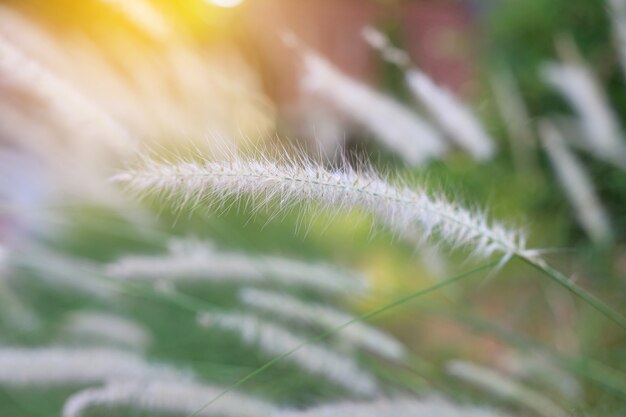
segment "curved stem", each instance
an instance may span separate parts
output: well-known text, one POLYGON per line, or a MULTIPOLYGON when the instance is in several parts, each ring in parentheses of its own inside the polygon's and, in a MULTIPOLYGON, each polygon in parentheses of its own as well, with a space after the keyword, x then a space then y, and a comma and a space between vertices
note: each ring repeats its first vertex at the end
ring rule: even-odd
POLYGON ((542 260, 518 254, 516 256, 520 259, 546 275, 578 297, 585 301, 605 316, 613 321, 624 329, 626 329, 626 318, 597 297, 582 288, 578 286, 567 277, 557 270, 550 266, 542 260))

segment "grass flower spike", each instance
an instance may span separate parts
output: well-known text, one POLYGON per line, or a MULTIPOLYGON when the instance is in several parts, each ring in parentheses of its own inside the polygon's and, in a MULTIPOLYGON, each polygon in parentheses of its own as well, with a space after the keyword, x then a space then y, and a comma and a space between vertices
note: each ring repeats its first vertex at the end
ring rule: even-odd
POLYGON ((495 151, 495 146, 491 137, 487 134, 474 114, 449 91, 439 86, 423 72, 416 69, 409 69, 406 73, 407 82, 412 92, 421 100, 441 126, 456 143, 460 147, 465 150, 476 160, 483 161, 492 157, 495 151))
POLYGON ((205 327, 215 327, 238 333, 244 342, 250 345, 256 345, 262 351, 271 356, 280 355, 293 350, 292 354, 284 358, 306 372, 326 379, 359 396, 375 396, 378 392, 378 387, 374 377, 361 368, 350 356, 345 356, 322 345, 307 343, 306 339, 302 338, 283 327, 248 314, 234 313, 203 313, 197 317, 199 324, 205 327))
POLYGON ((192 414, 202 417, 218 416, 223 417, 270 417, 276 409, 269 403, 240 394, 231 392, 221 398, 199 412, 195 413, 209 399, 217 396, 222 392, 223 388, 178 381, 153 381, 137 383, 138 382, 113 382, 103 387, 92 388, 81 391, 69 397, 64 406, 62 417, 80 417, 88 414, 91 409, 101 408, 110 409, 120 407, 130 407, 138 410, 179 415, 187 415, 192 414))
POLYGON ((545 417, 566 417, 567 415, 560 407, 547 397, 533 390, 498 372, 482 366, 459 360, 449 361, 446 367, 449 374, 481 388, 503 398, 516 402, 524 406, 545 417))
POLYGON ((556 174, 571 202, 580 223, 591 239, 597 243, 608 243, 612 238, 612 231, 609 218, 596 193, 591 179, 584 167, 567 147, 566 142, 557 128, 548 121, 543 121, 539 130, 556 174))
POLYGON ((311 289, 322 293, 333 294, 362 293, 366 288, 366 279, 354 272, 344 270, 328 264, 309 262, 275 256, 255 256, 241 252, 229 252, 218 249, 210 241, 178 240, 170 241, 169 254, 150 256, 125 256, 107 266, 107 274, 120 279, 140 281, 165 281, 171 283, 183 281, 230 282, 254 284, 278 284, 290 287, 297 287, 311 289))
MULTIPOLYGON (((353 316, 320 304, 309 303, 291 296, 274 292, 251 289, 244 289, 240 295, 241 300, 246 304, 258 310, 270 313, 291 322, 312 324, 327 330, 331 330, 355 320, 353 316)), ((359 322, 354 322, 337 333, 337 337, 359 346, 392 360, 402 360, 407 353, 403 345, 397 340, 375 328, 359 322)))
POLYGON ((441 135, 424 120, 409 109, 393 99, 382 94, 342 73, 323 57, 311 51, 305 51, 303 55, 305 73, 302 83, 304 90, 326 99, 340 111, 373 133, 378 140, 385 146, 396 153, 409 164, 419 166, 431 159, 439 157, 446 151, 446 145, 441 135))
POLYGON ((607 98, 589 68, 582 64, 576 63, 546 64, 543 70, 545 80, 568 101, 577 114, 580 125, 584 133, 584 141, 583 146, 594 155, 621 168, 626 170, 626 144, 623 139, 617 117, 607 98))
POLYGON ((70 338, 79 341, 97 343, 134 349, 141 351, 148 347, 151 341, 151 336, 149 330, 139 323, 133 320, 116 315, 95 311, 84 310, 86 311, 77 311, 70 314, 65 318, 61 336, 65 339, 70 338))
POLYGON ((366 27, 361 34, 369 45, 379 51, 383 59, 405 69, 405 78, 410 89, 417 99, 423 103, 442 128, 457 145, 471 154, 473 158, 480 161, 488 159, 493 156, 495 148, 492 138, 486 133, 479 120, 467 106, 450 91, 438 85, 425 73, 413 67, 407 53, 393 46, 383 33, 372 27, 366 27))
POLYGON ((391 416, 406 417, 507 417, 507 414, 484 408, 458 405, 442 399, 436 398, 415 399, 407 398, 399 398, 397 399, 381 399, 369 402, 343 402, 315 407, 301 411, 289 410, 277 413, 275 417, 344 417, 348 416, 369 417, 387 417, 391 416))
POLYGON ((470 248, 476 257, 487 257, 495 253, 507 256, 525 253, 525 238, 523 233, 488 220, 485 215, 472 212, 443 198, 403 185, 394 185, 371 172, 358 172, 350 168, 330 170, 303 157, 284 156, 283 161, 278 163, 265 158, 256 159, 251 157, 237 156, 226 162, 182 162, 176 163, 146 160, 138 169, 130 170, 115 176, 114 180, 123 183, 130 189, 140 193, 155 192, 180 204, 211 205, 224 205, 230 197, 254 197, 258 203, 255 207, 278 200, 283 210, 301 201, 317 203, 324 208, 342 212, 358 209, 374 216, 383 224, 400 234, 419 227, 423 241, 435 236, 453 247, 464 246, 470 248))
POLYGON ((101 348, 86 349, 70 348, 0 348, 0 385, 15 387, 55 387, 89 385, 117 379, 134 380, 149 380, 153 378, 182 380, 190 378, 188 374, 166 366, 149 364, 139 356, 116 350, 101 348))

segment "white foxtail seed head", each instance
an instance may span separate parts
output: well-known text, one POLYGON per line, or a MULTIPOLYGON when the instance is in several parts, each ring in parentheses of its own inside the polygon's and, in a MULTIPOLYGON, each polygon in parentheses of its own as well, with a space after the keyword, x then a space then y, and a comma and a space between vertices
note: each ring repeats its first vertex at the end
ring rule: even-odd
POLYGON ((82 143, 78 143, 77 146, 85 146, 85 139, 96 139, 120 155, 126 156, 136 145, 136 141, 125 126, 119 123, 95 103, 70 84, 27 55, 9 41, 4 36, 0 35, 0 75, 5 83, 16 86, 32 94, 46 104, 46 108, 51 112, 62 126, 72 132, 81 132, 82 143))
POLYGON ((52 347, 48 348, 0 348, 0 385, 19 387, 49 387, 90 385, 116 379, 148 381, 154 378, 179 380, 192 378, 188 374, 166 366, 148 363, 139 356, 116 350, 101 348, 63 348, 52 347))
POLYGON ((90 409, 99 408, 109 409, 119 407, 130 407, 134 409, 156 413, 164 413, 176 415, 196 415, 200 417, 271 417, 276 408, 265 401, 230 391, 207 406, 210 400, 222 394, 227 389, 182 381, 166 381, 154 380, 140 382, 124 381, 114 381, 103 387, 92 388, 83 390, 69 397, 66 402, 62 413, 63 417, 79 417, 89 414, 90 409))
POLYGON ((417 99, 423 103, 442 128, 457 145, 468 152, 475 159, 480 161, 488 159, 493 155, 495 148, 493 140, 486 132, 478 119, 468 107, 450 91, 437 85, 427 74, 412 67, 410 59, 405 52, 393 46, 386 36, 378 30, 372 27, 366 27, 362 33, 365 40, 369 45, 379 51, 383 59, 405 69, 405 75, 408 86, 417 99))
POLYGON ((140 193, 155 193, 186 206, 218 206, 226 204, 233 197, 243 199, 257 209, 276 201, 283 210, 299 202, 315 202, 324 209, 331 209, 343 213, 357 209, 374 216, 381 224, 401 235, 414 230, 419 232, 419 236, 423 241, 435 237, 452 246, 470 248, 476 257, 487 257, 495 253, 509 257, 513 255, 527 255, 524 234, 498 223, 490 222, 484 214, 472 212, 443 198, 408 186, 392 184, 372 172, 358 172, 349 167, 341 169, 328 169, 303 157, 285 157, 281 164, 262 158, 236 156, 227 162, 180 162, 176 163, 147 160, 139 167, 119 174, 113 179, 140 193))
POLYGON ((543 73, 545 80, 568 101, 577 114, 580 125, 584 133, 584 146, 592 154, 623 169, 626 169, 626 143, 623 138, 617 117, 608 100, 590 69, 582 63, 551 63, 544 66, 543 73))
POLYGON ((281 318, 292 322, 312 324, 326 330, 331 330, 350 323, 349 325, 336 332, 336 337, 392 360, 401 360, 405 358, 406 352, 405 347, 398 341, 389 335, 375 328, 358 321, 353 316, 324 305, 306 302, 289 295, 273 292, 254 289, 241 290, 240 297, 243 303, 261 311, 273 314, 281 318))
POLYGON ((203 313, 197 317, 199 324, 204 327, 215 327, 237 333, 245 344, 256 346, 263 352, 270 356, 282 355, 291 352, 284 360, 305 371, 312 375, 318 376, 334 383, 357 395, 364 396, 375 396, 378 392, 378 388, 375 378, 360 367, 351 357, 340 354, 323 345, 312 343, 285 328, 252 315, 243 313, 203 313))
POLYGON ((76 311, 66 316, 62 328, 61 336, 65 339, 69 338, 81 342, 104 344, 113 346, 124 347, 140 350, 147 348, 151 341, 151 334, 143 325, 131 319, 116 315, 102 312, 84 310, 86 311, 76 311))
POLYGON ((399 66, 402 67, 407 67, 412 64, 409 55, 403 50, 393 46, 385 34, 384 34, 376 28, 371 26, 365 26, 361 32, 364 39, 371 47, 379 51, 384 60, 399 66))
POLYGON ((594 189, 593 183, 584 167, 568 147, 560 132, 551 122, 544 120, 539 126, 539 131, 548 155, 559 182, 560 182, 574 209, 575 214, 580 224, 591 239, 597 243, 606 243, 612 240, 612 231, 609 217, 594 189))
POLYGON ((446 144, 441 135, 424 120, 412 111, 398 102, 378 92, 366 85, 342 73, 323 57, 311 51, 305 51, 303 55, 305 74, 302 81, 303 88, 307 91, 328 100, 333 106, 370 131, 382 144, 402 158, 409 164, 419 166, 431 159, 440 157, 446 152, 446 144))
POLYGON ((388 417, 392 416, 405 417, 508 417, 505 413, 480 407, 459 405, 442 398, 433 397, 420 399, 410 398, 380 399, 368 402, 352 402, 348 401, 318 406, 303 410, 284 410, 277 413, 273 417, 344 417, 348 416, 369 417, 388 417))
POLYGON ((547 355, 535 352, 531 353, 513 353, 505 357, 499 362, 505 371, 517 379, 527 381, 540 386, 557 392, 569 400, 577 401, 583 395, 583 388, 575 376, 567 370, 560 367, 547 355))
POLYGON ((547 417, 564 417, 568 415, 560 407, 547 397, 529 388, 507 376, 495 370, 471 363, 459 360, 454 360, 447 363, 446 369, 449 374, 498 396, 517 403, 532 410, 538 414, 547 417))
POLYGON ((338 267, 323 263, 308 262, 276 256, 254 255, 241 252, 224 251, 217 248, 212 242, 187 239, 170 241, 168 254, 152 256, 125 256, 107 266, 107 274, 120 279, 174 282, 183 281, 230 282, 264 285, 279 284, 285 287, 299 287, 330 294, 348 294, 361 293, 367 289, 366 279, 355 272, 343 270, 338 267))
POLYGON ((493 140, 486 132, 478 119, 469 108, 449 91, 439 86, 423 72, 416 69, 409 69, 406 73, 407 82, 411 90, 415 95, 429 110, 432 115, 453 141, 460 147, 466 151, 475 159, 481 161, 489 159, 493 156, 495 149, 493 140))

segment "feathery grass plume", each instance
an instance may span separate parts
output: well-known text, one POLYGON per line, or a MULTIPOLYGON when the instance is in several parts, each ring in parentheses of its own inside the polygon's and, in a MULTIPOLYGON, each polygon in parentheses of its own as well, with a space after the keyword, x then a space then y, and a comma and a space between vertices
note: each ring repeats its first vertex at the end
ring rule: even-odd
POLYGON ((156 40, 161 41, 166 40, 171 34, 171 30, 163 15, 156 10, 151 3, 145 0, 99 0, 115 9, 137 27, 156 40))
POLYGON ((111 150, 122 155, 126 155, 133 149, 135 142, 125 127, 116 122, 113 118, 68 83, 49 71, 35 60, 29 57, 11 44, 4 36, 0 36, 0 72, 4 84, 18 87, 34 95, 44 103, 53 113, 59 123, 76 137, 76 132, 80 132, 82 141, 75 146, 95 146, 84 138, 96 139, 111 150))
POLYGON ((132 349, 143 350, 150 344, 151 338, 150 332, 141 324, 133 320, 116 315, 102 312, 84 310, 86 311, 76 311, 71 313, 65 317, 62 327, 62 334, 64 341, 69 338, 83 342, 95 343, 115 346, 120 347, 127 347, 132 349))
POLYGON ((74 258, 43 248, 30 248, 29 252, 25 253, 16 251, 11 253, 10 266, 16 270, 25 271, 34 274, 35 278, 48 285, 55 290, 70 290, 91 297, 102 299, 110 299, 114 293, 112 288, 95 279, 101 273, 96 265, 83 260, 74 258))
POLYGON ((383 33, 371 27, 363 32, 365 40, 374 48, 380 51, 383 58, 404 68, 406 81, 411 91, 426 107, 441 127, 458 146, 470 153, 473 158, 480 161, 486 160, 492 157, 495 150, 494 143, 470 108, 463 103, 449 90, 436 84, 427 74, 412 66, 408 57, 402 57, 401 51, 393 47, 383 33))
MULTIPOLYGON (((89 36, 67 36, 66 32, 45 31, 45 24, 7 7, 0 7, 0 33, 27 56, 35 58, 49 72, 60 75, 85 96, 89 98, 142 141, 163 144, 175 138, 178 145, 183 141, 204 149, 211 146, 211 141, 206 139, 206 131, 215 132, 235 140, 248 136, 262 137, 273 129, 272 107, 261 93, 257 78, 236 52, 213 51, 207 55, 183 36, 170 36, 166 41, 147 48, 144 39, 138 38, 131 33, 116 33, 123 42, 112 42, 106 31, 89 32, 89 36), (236 112, 226 111, 225 108, 237 108, 236 112)), ((82 130, 65 134, 82 138, 82 130)), ((119 3, 121 7, 129 3, 116 0, 99 0, 119 3)), ((81 27, 90 26, 87 21, 79 23, 81 27)))
POLYGON ((189 373, 183 372, 167 366, 156 364, 150 364, 139 356, 116 350, 101 348, 86 348, 78 349, 54 347, 30 348, 5 347, 0 349, 0 384, 12 387, 60 387, 82 385, 89 385, 117 379, 146 381, 155 378, 185 380, 192 377, 189 373))
POLYGON ((515 164, 518 170, 522 170, 529 173, 537 163, 534 153, 534 149, 536 145, 535 134, 531 126, 531 119, 529 115, 527 107, 518 85, 511 71, 507 70, 501 70, 491 77, 491 84, 494 97, 510 141, 511 150, 515 164))
POLYGON ((423 72, 416 69, 409 69, 406 73, 407 83, 412 91, 428 109, 444 130, 456 144, 466 151, 476 160, 483 161, 491 158, 496 150, 493 141, 483 128, 475 115, 448 90, 439 86, 423 72))
POLYGON ((624 76, 626 77, 626 0, 608 0, 609 6, 608 12, 612 20, 613 28, 613 33, 614 39, 624 76))
POLYGON ((411 110, 391 98, 380 93, 343 73, 324 58, 313 51, 300 47, 300 51, 305 72, 301 81, 304 90, 323 98, 359 124, 366 128, 385 146, 394 152, 409 164, 419 166, 431 159, 441 157, 446 150, 445 142, 438 132, 411 110))
POLYGON ((539 131, 556 175, 572 205, 577 219, 587 234, 595 243, 602 244, 612 240, 612 232, 609 217, 596 193, 592 182, 583 165, 579 162, 574 153, 569 150, 565 141, 558 129, 549 120, 543 120, 539 126, 539 131))
POLYGON ((130 189, 141 193, 154 192, 183 204, 190 202, 197 204, 220 205, 232 197, 258 197, 259 201, 255 208, 263 206, 273 200, 279 201, 283 210, 293 204, 302 201, 319 203, 323 207, 343 212, 358 209, 375 216, 384 225, 401 234, 409 230, 419 229, 424 240, 436 236, 452 246, 464 246, 473 250, 473 255, 482 258, 497 252, 506 256, 526 254, 524 234, 498 223, 490 222, 484 214, 472 212, 441 197, 403 185, 395 186, 372 172, 356 171, 349 167, 338 169, 327 169, 301 155, 293 156, 283 154, 281 163, 274 162, 264 157, 259 158, 236 156, 225 162, 184 162, 176 163, 145 160, 140 167, 117 175, 114 180, 123 183, 130 189))
POLYGON ((442 398, 435 397, 419 399, 408 398, 383 399, 367 402, 342 402, 323 405, 303 410, 283 410, 277 413, 272 417, 344 417, 348 416, 369 417, 435 417, 507 417, 508 414, 482 407, 459 405, 450 402, 442 398))
POLYGON ((407 67, 411 65, 411 61, 409 55, 403 50, 399 48, 396 48, 382 32, 373 26, 365 26, 361 33, 365 41, 373 48, 379 51, 379 52, 385 61, 389 62, 401 67, 407 67))
POLYGON ((204 327, 216 327, 239 334, 245 344, 257 346, 262 352, 272 356, 279 355, 294 350, 285 360, 312 375, 316 375, 344 388, 348 391, 361 396, 375 396, 378 392, 378 387, 375 378, 360 367, 351 357, 343 355, 319 344, 313 344, 285 328, 252 315, 243 313, 202 313, 198 317, 199 324, 204 327))
POLYGON ((329 264, 309 262, 275 256, 259 255, 255 256, 241 252, 229 252, 218 249, 212 242, 204 241, 172 239, 169 245, 169 253, 165 255, 149 256, 125 256, 106 267, 106 274, 121 279, 176 282, 176 281, 241 282, 253 284, 278 284, 306 288, 330 294, 363 293, 367 288, 366 279, 354 272, 345 270, 329 264))
POLYGON ((574 401, 579 401, 583 396, 583 391, 581 385, 574 375, 567 371, 557 366, 550 358, 545 355, 535 354, 520 354, 505 357, 502 363, 503 368, 509 373, 520 379, 541 383, 544 387, 553 389, 568 399, 574 401))
POLYGON ((608 100, 590 69, 582 62, 549 63, 544 66, 542 72, 545 80, 567 100, 577 114, 580 126, 584 132, 584 148, 597 157, 626 170, 626 144, 623 139, 617 117, 608 100))
POLYGON ((89 410, 102 408, 111 409, 126 407, 157 413, 163 413, 179 415, 191 415, 202 417, 218 416, 223 417, 271 417, 277 409, 268 402, 231 391, 213 402, 208 407, 202 408, 209 399, 216 397, 223 392, 223 388, 181 381, 154 381, 131 382, 125 381, 117 382, 113 381, 103 387, 92 388, 77 392, 66 400, 62 413, 62 417, 79 417, 89 414, 89 410))
POLYGON ((397 340, 384 332, 360 322, 354 322, 355 317, 327 306, 303 301, 292 296, 273 292, 254 289, 245 289, 240 292, 240 297, 243 303, 256 309, 273 314, 290 321, 298 323, 302 322, 315 325, 325 330, 332 330, 349 322, 353 323, 336 333, 337 337, 375 353, 392 360, 401 360, 405 358, 406 352, 405 347, 397 340))
POLYGON ((545 417, 566 417, 568 414, 559 406, 550 399, 495 370, 471 363, 459 360, 453 360, 446 363, 446 369, 449 374, 453 376, 480 387, 486 391, 523 406, 545 417))

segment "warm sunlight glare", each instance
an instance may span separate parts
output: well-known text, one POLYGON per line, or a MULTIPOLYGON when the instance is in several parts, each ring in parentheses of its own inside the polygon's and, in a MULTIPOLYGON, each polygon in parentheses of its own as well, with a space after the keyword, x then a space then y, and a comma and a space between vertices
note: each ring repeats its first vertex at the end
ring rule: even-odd
POLYGON ((242 0, 204 0, 207 1, 207 2, 220 7, 235 7, 239 5, 244 1, 242 0))

